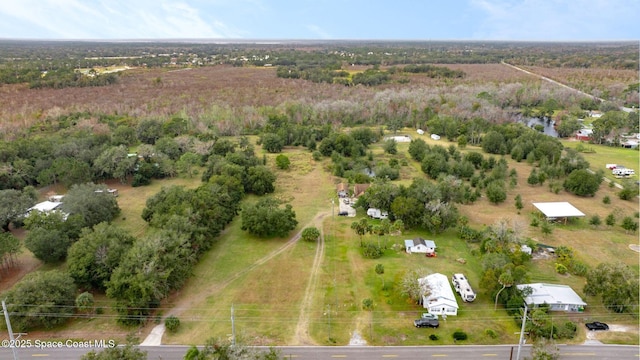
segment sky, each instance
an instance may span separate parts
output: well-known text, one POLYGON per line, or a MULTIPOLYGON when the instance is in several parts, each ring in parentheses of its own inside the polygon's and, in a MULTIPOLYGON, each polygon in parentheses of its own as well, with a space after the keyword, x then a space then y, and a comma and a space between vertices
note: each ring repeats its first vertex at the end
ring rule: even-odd
POLYGON ((95 40, 173 39, 247 39, 374 40, 505 40, 528 41, 573 41, 640 40, 640 0, 336 0, 0 0, 0 39, 72 39, 95 40))

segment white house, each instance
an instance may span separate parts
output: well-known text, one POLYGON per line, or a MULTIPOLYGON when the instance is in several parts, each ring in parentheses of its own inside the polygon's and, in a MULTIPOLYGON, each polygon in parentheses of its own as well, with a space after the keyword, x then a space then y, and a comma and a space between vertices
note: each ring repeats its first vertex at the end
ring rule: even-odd
POLYGON ((438 273, 434 273, 417 280, 422 290, 423 295, 422 300, 423 307, 428 310, 429 313, 440 315, 457 315, 458 306, 457 301, 448 279, 445 275, 438 273))
POLYGON ((435 242, 431 240, 426 240, 419 237, 414 239, 405 240, 405 244, 406 252, 410 254, 413 253, 434 253, 436 246, 435 242))
POLYGON ((520 290, 527 288, 531 288, 531 293, 525 297, 525 302, 532 307, 537 307, 544 304, 549 305, 549 311, 563 311, 570 312, 583 311, 585 306, 587 305, 573 289, 566 285, 539 283, 534 283, 530 284, 521 284, 516 286, 520 290))

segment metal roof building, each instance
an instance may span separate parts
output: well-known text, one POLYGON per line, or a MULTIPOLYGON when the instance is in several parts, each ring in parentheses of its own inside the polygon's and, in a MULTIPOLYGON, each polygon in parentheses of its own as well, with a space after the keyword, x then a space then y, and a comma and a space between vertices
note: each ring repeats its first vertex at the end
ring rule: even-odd
POLYGON ((441 315, 457 315, 458 306, 457 301, 448 279, 445 275, 438 273, 434 273, 422 278, 418 279, 418 283, 423 290, 423 307, 427 309, 431 313, 441 315))
POLYGON ((569 312, 576 311, 582 311, 587 304, 582 299, 572 288, 566 285, 539 283, 534 283, 530 284, 523 284, 517 285, 518 290, 523 290, 528 287, 533 292, 525 297, 525 302, 529 305, 536 307, 545 304, 549 305, 549 310, 554 311, 565 311, 569 312))
POLYGON ((554 220, 560 218, 564 218, 566 223, 566 219, 570 217, 583 217, 586 215, 583 213, 568 202, 539 202, 537 203, 532 203, 534 207, 541 211, 548 220, 554 220))

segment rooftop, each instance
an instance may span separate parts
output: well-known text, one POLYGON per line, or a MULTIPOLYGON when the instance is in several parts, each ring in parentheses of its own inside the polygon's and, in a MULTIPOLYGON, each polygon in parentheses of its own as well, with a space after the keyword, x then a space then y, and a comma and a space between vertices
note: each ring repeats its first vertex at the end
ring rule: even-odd
POLYGON ((587 305, 575 291, 570 287, 566 285, 539 283, 534 283, 530 284, 523 284, 517 285, 518 290, 522 290, 527 287, 529 287, 534 291, 524 299, 527 304, 541 305, 544 304, 555 304, 578 305, 586 306, 587 305))
POLYGON ((580 217, 586 216, 583 213, 568 202, 539 202, 537 203, 533 203, 534 206, 544 214, 547 218, 580 217))

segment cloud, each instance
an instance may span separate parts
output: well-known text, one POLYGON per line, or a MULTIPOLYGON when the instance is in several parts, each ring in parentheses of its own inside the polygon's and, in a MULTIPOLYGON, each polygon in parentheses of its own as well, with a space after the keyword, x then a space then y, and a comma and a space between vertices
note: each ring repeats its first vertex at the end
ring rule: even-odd
POLYGON ((624 11, 636 7, 631 0, 470 0, 470 5, 480 11, 480 20, 473 35, 477 39, 512 40, 593 40, 597 39, 608 40, 623 39, 631 37, 634 33, 628 31, 627 24, 635 23, 633 11, 624 11))
POLYGON ((223 19, 215 17, 207 6, 200 3, 200 8, 183 1, 160 0, 162 1, 146 0, 131 1, 121 0, 100 0, 89 6, 79 0, 23 0, 3 2, 0 6, 0 24, 0 37, 23 38, 80 39, 125 39, 158 38, 209 38, 238 37, 241 32, 227 25, 223 19))

